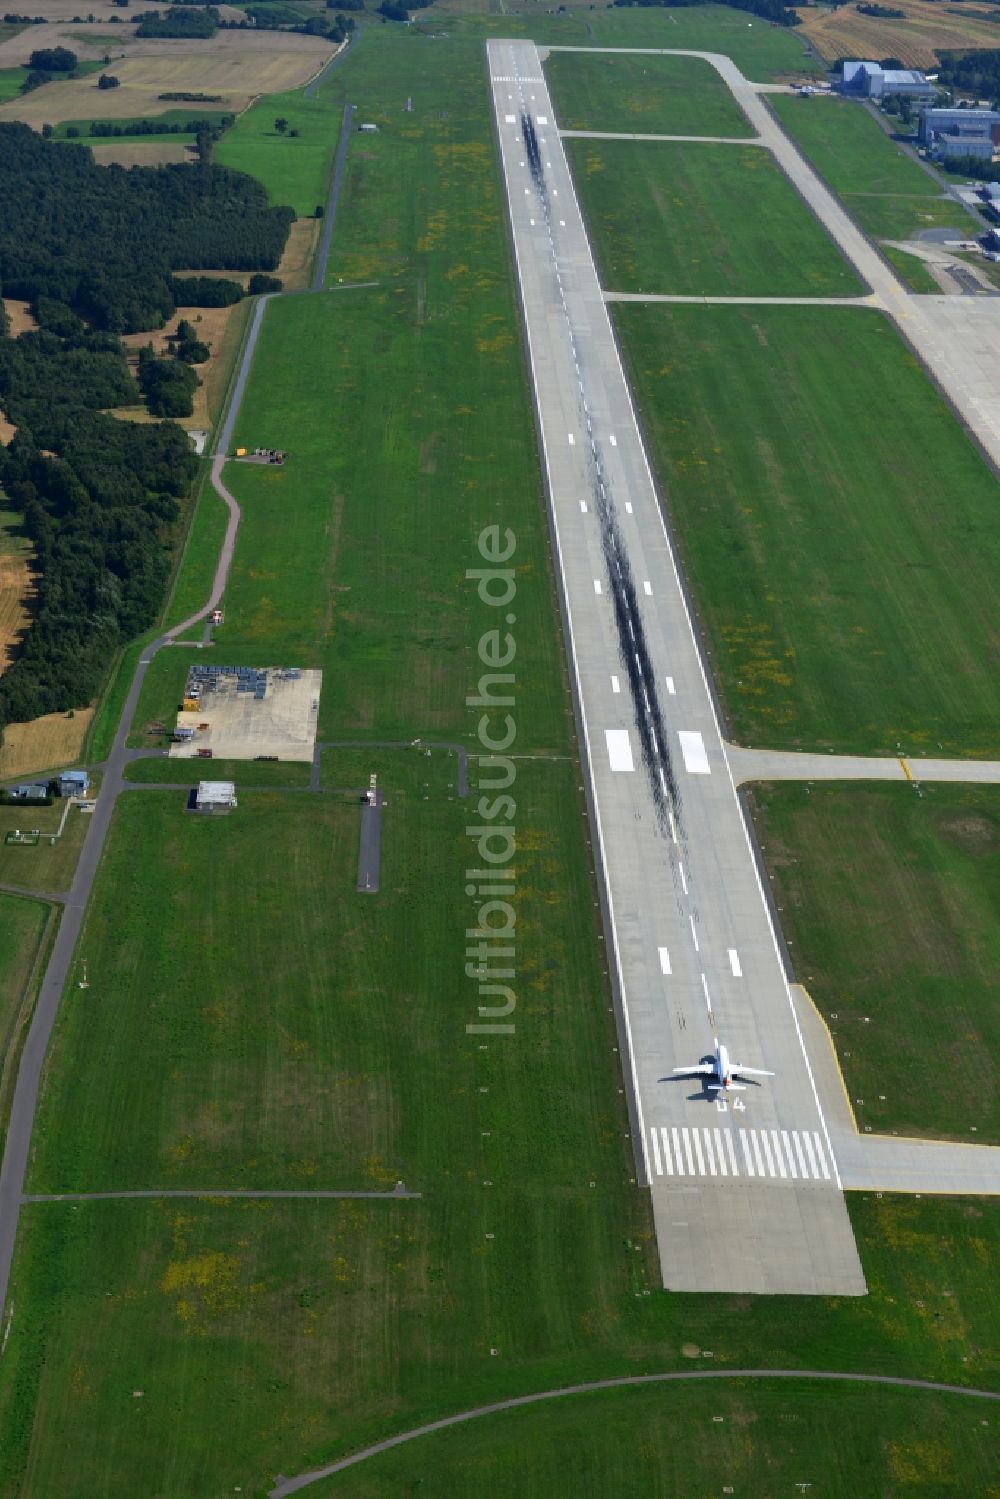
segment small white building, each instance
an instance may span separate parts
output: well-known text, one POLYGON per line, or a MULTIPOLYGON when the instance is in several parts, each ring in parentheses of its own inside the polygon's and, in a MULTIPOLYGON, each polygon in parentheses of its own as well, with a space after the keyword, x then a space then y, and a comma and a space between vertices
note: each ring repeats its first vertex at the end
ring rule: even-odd
POLYGON ((372 122, 363 122, 358 128, 360 133, 377 133, 378 127, 376 123, 372 122))
POLYGON ((201 781, 198 786, 195 801, 195 810, 204 813, 225 813, 237 807, 237 801, 235 783, 230 781, 201 781))

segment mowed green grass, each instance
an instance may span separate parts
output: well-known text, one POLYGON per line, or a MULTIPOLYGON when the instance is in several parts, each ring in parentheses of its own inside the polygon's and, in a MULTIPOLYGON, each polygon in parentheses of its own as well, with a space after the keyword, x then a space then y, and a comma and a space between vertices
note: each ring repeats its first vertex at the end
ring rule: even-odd
POLYGON ((816 785, 766 785, 754 789, 755 816, 800 980, 806 984, 832 1031, 859 1127, 983 1143, 1000 1140, 1000 1013, 995 992, 1000 956, 1000 797, 998 789, 925 784, 920 796, 908 785, 816 785))
MULTIPOLYGON (((582 47, 626 47, 707 50, 730 55, 748 78, 760 81, 812 75, 823 71, 813 58, 806 56, 802 42, 791 29, 780 28, 722 4, 679 9, 611 7, 603 9, 584 6, 538 14, 534 5, 509 3, 503 15, 469 18, 461 23, 462 31, 476 30, 499 37, 529 36, 543 44, 582 47)), ((442 30, 436 15, 426 20, 429 31, 442 30)))
POLYGON ((877 121, 859 103, 832 98, 812 99, 773 95, 768 102, 784 128, 867 233, 877 239, 907 240, 926 228, 955 227, 961 234, 972 233, 972 220, 954 200, 939 191, 933 178, 881 129, 877 121))
POLYGON ((993 582, 1000 564, 996 480, 888 322, 875 313, 851 309, 616 306, 614 311, 661 487, 670 510, 734 739, 750 745, 888 753, 996 756, 1000 751, 993 582))
POLYGON ((866 290, 765 150, 759 148, 697 143, 687 144, 571 139, 564 143, 605 290, 680 295, 853 296, 866 290))
POLYGON ((0 806, 0 882, 35 890, 61 892, 69 888, 89 823, 89 816, 72 807, 67 812, 63 835, 53 845, 50 840, 58 831, 67 804, 58 800, 51 806, 28 807, 11 804, 0 806), (6 843, 6 834, 15 831, 29 832, 37 828, 43 836, 36 845, 6 843))
POLYGON ((218 164, 249 173, 264 184, 273 203, 293 206, 298 217, 312 215, 317 206, 325 207, 329 188, 331 165, 341 125, 342 105, 330 102, 329 87, 321 87, 308 99, 300 90, 265 96, 240 116, 215 146, 214 159, 218 164), (276 132, 274 123, 279 117, 288 120, 289 133, 276 132), (293 129, 300 131, 298 137, 290 136, 293 129))
POLYGON ((422 1486, 457 1499, 479 1499, 485 1491, 499 1499, 545 1499, 552 1495, 641 1495, 645 1499, 717 1493, 721 1474, 733 1492, 758 1493, 765 1473, 767 1494, 821 1492, 832 1499, 904 1492, 916 1481, 920 1494, 943 1499, 958 1492, 995 1493, 995 1430, 984 1403, 901 1390, 763 1380, 706 1385, 697 1381, 607 1392, 547 1402, 440 1433, 378 1456, 309 1490, 318 1499, 388 1499, 422 1486))
POLYGON ((497 1184, 529 1180, 542 1166, 553 1189, 579 1189, 581 1160, 600 1184, 620 1176, 625 1152, 613 1044, 587 867, 581 855, 583 809, 573 765, 525 762, 517 773, 517 939, 520 994, 516 1020, 525 1043, 481 1045, 464 1027, 479 1020, 477 983, 465 974, 465 932, 476 925, 477 904, 465 894, 465 869, 479 865, 476 842, 464 830, 481 822, 477 807, 433 786, 429 798, 384 780, 382 887, 377 897, 356 894, 359 798, 240 788, 238 810, 218 820, 186 815, 184 792, 129 793, 118 812, 81 943, 88 960, 89 990, 68 989, 58 1021, 37 1128, 32 1183, 43 1191, 172 1185, 361 1186, 453 1180, 481 1164, 479 1131, 470 1130, 480 1083, 496 1096, 483 1104, 503 1145, 490 1172, 497 1184), (141 876, 142 850, 156 848, 157 858, 141 876))
POLYGON ((0 1147, 2 1143, 15 1077, 13 1058, 19 1040, 24 1038, 22 1028, 26 1018, 25 1003, 30 997, 39 957, 49 926, 51 908, 41 902, 3 894, 0 898, 0 972, 4 976, 0 988, 0 1147))
POLYGON ((746 137, 754 133, 733 98, 731 91, 711 65, 697 58, 573 53, 552 53, 546 61, 544 70, 560 129, 585 129, 645 133, 746 137))
MULTIPOLYGON (((648 1239, 630 1211, 639 1193, 586 1185, 594 1155, 581 1152, 582 1180, 573 1191, 543 1183, 544 1148, 528 1180, 501 1184, 493 1170, 510 1137, 492 1115, 498 1099, 472 1092, 481 1116, 467 1154, 421 1200, 397 1203, 178 1201, 30 1205, 24 1209, 11 1295, 17 1309, 0 1374, 3 1499, 89 1499, 95 1492, 131 1496, 151 1489, 174 1496, 233 1492, 264 1499, 277 1473, 293 1474, 429 1419, 504 1397, 607 1376, 666 1370, 826 1367, 934 1378, 995 1389, 1000 1293, 993 1267, 1000 1244, 1000 1203, 855 1197, 848 1202, 862 1245, 870 1295, 842 1300, 647 1294, 648 1239)), ((753 1474, 776 1473, 768 1492, 793 1492, 795 1480, 835 1494, 880 1492, 944 1494, 949 1481, 979 1495, 995 1414, 984 1401, 939 1406, 934 1396, 830 1389, 806 1383, 776 1387, 716 1385, 594 1400, 583 1451, 595 1465, 589 1485, 569 1451, 587 1407, 555 1406, 457 1434, 445 1445, 408 1448, 405 1463, 341 1476, 348 1495, 409 1492, 467 1493, 469 1460, 500 1493, 536 1493, 544 1475, 554 1495, 710 1492, 706 1463, 714 1455, 755 1493, 753 1474), (635 1480, 615 1487, 637 1410, 652 1423, 631 1458, 635 1480), (509 1477, 509 1445, 522 1430, 525 1488, 509 1477), (834 1450, 838 1422, 840 1447, 871 1458, 870 1476, 834 1450), (877 1489, 870 1480, 885 1471, 896 1485, 877 1489), (829 1490, 817 1462, 832 1462, 829 1490)))

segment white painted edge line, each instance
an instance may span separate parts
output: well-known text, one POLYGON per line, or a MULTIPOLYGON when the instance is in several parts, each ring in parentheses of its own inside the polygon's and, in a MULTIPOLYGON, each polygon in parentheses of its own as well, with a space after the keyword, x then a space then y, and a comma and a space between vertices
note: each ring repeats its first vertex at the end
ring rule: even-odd
POLYGON ((738 978, 742 976, 742 970, 738 953, 736 949, 728 949, 728 957, 733 975, 738 978))
POLYGON ((668 948, 660 946, 658 951, 661 973, 669 976, 671 973, 671 967, 668 948))
POLYGON ((710 767, 702 733, 695 731, 678 731, 678 737, 685 767, 690 774, 710 774, 710 767))
POLYGON ((673 676, 668 676, 665 678, 667 690, 669 695, 676 695, 676 691, 673 676))
POLYGON ((613 772, 634 772, 634 765, 629 730, 613 729, 605 730, 610 767, 613 772))
MULTIPOLYGON (((825 1115, 783 961, 771 909, 767 901, 761 876, 754 853, 746 818, 739 800, 736 784, 708 680, 707 672, 673 550, 661 509, 657 506, 658 519, 667 547, 667 554, 677 585, 683 610, 710 705, 716 732, 733 795, 739 805, 746 846, 771 935, 773 949, 785 989, 786 998, 809 1079, 814 1100, 838 1189, 844 1190, 825 1115)), ((631 390, 625 377, 617 342, 614 337, 607 305, 602 301, 599 315, 603 314, 611 334, 616 360, 632 419, 633 429, 638 436, 639 447, 651 492, 656 495, 657 491, 645 446, 642 440, 631 390)), ((711 55, 707 59, 736 98, 730 80, 711 55)), ((596 282, 600 285, 588 237, 585 235, 590 262, 596 282)), ((578 214, 583 220, 571 173, 570 188, 578 214)), ((620 964, 620 955, 616 953, 619 967, 619 978, 623 981, 620 964)), ((633 1055, 633 1080, 638 1082, 633 1055)), ((632 514, 630 502, 626 502, 626 512, 632 514)), ((644 1144, 643 1155, 649 1166, 644 1144)), ((518 265, 519 286, 520 290, 520 269, 518 265)), ((515 260, 517 255, 515 239, 515 260)))
POLYGON ((613 694, 620 694, 620 682, 617 675, 611 674, 611 686, 613 694))
POLYGON ((650 581, 644 579, 643 585, 644 593, 648 596, 652 596, 652 586, 650 581))

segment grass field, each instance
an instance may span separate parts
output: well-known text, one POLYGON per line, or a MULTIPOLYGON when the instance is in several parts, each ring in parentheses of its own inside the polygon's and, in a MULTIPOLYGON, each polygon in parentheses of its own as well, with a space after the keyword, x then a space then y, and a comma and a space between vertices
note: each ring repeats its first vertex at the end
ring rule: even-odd
POLYGON ((39 959, 43 954, 50 929, 51 907, 40 902, 6 895, 0 896, 0 972, 4 976, 0 988, 0 1147, 3 1141, 24 1030, 39 975, 39 959))
MULTIPOLYGON (((277 1472, 292 1473, 428 1418, 497 1398, 616 1373, 724 1367, 833 1367, 933 1377, 994 1387, 1000 1295, 992 1268, 1000 1245, 1000 1205, 993 1203, 852 1199, 851 1214, 861 1239, 871 1295, 842 1301, 788 1298, 643 1295, 647 1245, 628 1207, 639 1199, 626 1191, 554 1191, 539 1183, 549 1152, 538 1149, 527 1181, 483 1188, 484 1164, 465 1169, 466 1156, 421 1201, 400 1203, 110 1203, 38 1205, 25 1209, 12 1291, 17 1313, 0 1373, 0 1424, 5 1454, 0 1493, 6 1499, 89 1499, 95 1492, 144 1493, 155 1473, 165 1494, 267 1493, 277 1472)), ((973 1403, 953 1406, 949 1429, 928 1397, 847 1396, 805 1385, 774 1390, 709 1387, 702 1395, 664 1392, 658 1408, 679 1418, 649 1430, 632 1459, 637 1476, 688 1451, 695 1435, 711 1427, 711 1449, 748 1472, 755 1452, 775 1458, 782 1494, 813 1475, 807 1432, 825 1454, 841 1412, 840 1442, 887 1464, 897 1487, 861 1491, 942 1495, 952 1474, 977 1495, 993 1410, 973 1403), (717 1414, 731 1415, 736 1432, 715 1431, 717 1414), (806 1470, 785 1466, 798 1453, 806 1470)), ((602 1421, 595 1403, 589 1446, 599 1476, 622 1462, 617 1419, 602 1421)), ((568 1459, 561 1472, 549 1467, 548 1493, 567 1499, 617 1490, 584 1485, 568 1459)), ((532 1479, 541 1413, 498 1420, 494 1440, 526 1422, 525 1476, 532 1479)), ((401 1483, 388 1491, 405 1492, 435 1472, 415 1445, 401 1483)), ((548 1408, 553 1443, 565 1452, 565 1423, 584 1416, 548 1408)), ((674 1486, 625 1492, 691 1494, 691 1485, 676 1465, 674 1486)), ((364 1493, 363 1472, 341 1479, 352 1496, 364 1493)), ((480 1443, 490 1435, 482 1426, 452 1440, 480 1443)), ((854 1471, 843 1454, 834 1475, 843 1485, 854 1471)), ((464 1493, 442 1481, 427 1492, 464 1493)))
POLYGON ((4 844, 3 839, 9 831, 38 829, 43 835, 57 832, 66 804, 57 800, 52 806, 26 807, 8 804, 0 806, 0 882, 35 890, 61 892, 69 888, 89 822, 89 816, 72 807, 68 813, 62 835, 54 845, 43 837, 37 845, 4 844))
POLYGON ((934 69, 942 49, 994 48, 998 47, 996 11, 985 4, 927 4, 925 0, 892 0, 891 10, 904 12, 900 18, 871 17, 859 14, 856 6, 820 7, 803 12, 801 33, 828 63, 840 58, 869 58, 896 57, 906 67, 934 69))
POLYGON ((989 604, 1000 544, 995 531, 996 481, 888 322, 872 312, 829 309, 618 306, 614 310, 658 472, 708 638, 733 737, 746 744, 893 754, 898 743, 909 753, 990 756, 1000 752, 995 675, 996 625, 989 604))
POLYGON ((279 786, 304 788, 308 785, 311 767, 304 763, 213 760, 209 767, 198 761, 166 758, 152 758, 132 762, 126 766, 125 779, 138 784, 173 784, 191 787, 210 772, 213 779, 230 779, 239 782, 238 790, 244 786, 265 787, 279 786))
POLYGON ((695 1383, 607 1393, 547 1403, 427 1438, 365 1463, 308 1491, 316 1499, 388 1499, 424 1485, 453 1499, 479 1499, 485 1491, 497 1499, 545 1499, 551 1495, 633 1495, 654 1499, 718 1493, 720 1474, 731 1493, 820 1493, 833 1499, 907 1492, 919 1473, 919 1493, 941 1499, 963 1491, 995 1496, 994 1428, 983 1407, 951 1397, 878 1390, 750 1381, 709 1387, 695 1383))
POLYGON ((571 139, 564 142, 603 284, 607 290, 689 295, 859 295, 865 288, 766 152, 755 147, 571 139))
POLYGON ((972 232, 973 220, 954 199, 946 197, 929 174, 894 142, 861 104, 839 99, 803 100, 797 97, 773 96, 768 101, 779 120, 828 185, 838 194, 865 232, 877 239, 907 240, 926 228, 955 227, 961 235, 972 232))
POLYGON ((892 245, 884 245, 882 252, 912 291, 923 294, 940 294, 941 288, 924 261, 892 245))
POLYGON ((831 1026, 852 1101, 860 1127, 983 1142, 1000 1141, 1000 1016, 996 1001, 996 976, 1000 968, 1000 796, 994 788, 924 786, 920 798, 909 786, 764 786, 753 791, 757 821, 787 933, 793 940, 797 973, 831 1026))
POLYGON ((250 173, 264 183, 273 202, 291 205, 301 217, 312 214, 318 205, 326 206, 332 157, 340 130, 343 108, 338 99, 331 103, 329 88, 324 86, 308 99, 299 91, 268 95, 241 116, 216 145, 214 158, 219 164, 250 173), (300 136, 276 132, 273 121, 284 117, 300 136))
MULTIPOLYGON (((0 68, 0 103, 18 96, 25 77, 25 70, 19 66, 12 68, 0 68)), ((0 43, 5 39, 4 34, 7 28, 0 28, 0 43)))
POLYGON ((544 69, 560 128, 691 135, 749 136, 754 133, 715 69, 700 59, 550 53, 544 69))

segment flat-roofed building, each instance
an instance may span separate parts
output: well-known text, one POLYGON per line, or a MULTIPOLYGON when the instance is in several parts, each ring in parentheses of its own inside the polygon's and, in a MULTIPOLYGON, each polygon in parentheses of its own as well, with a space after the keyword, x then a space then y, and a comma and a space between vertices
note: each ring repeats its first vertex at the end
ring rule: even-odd
POLYGON ((208 814, 225 813, 237 807, 237 801, 235 783, 231 781, 201 781, 198 786, 195 798, 195 811, 208 814))

